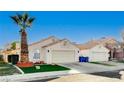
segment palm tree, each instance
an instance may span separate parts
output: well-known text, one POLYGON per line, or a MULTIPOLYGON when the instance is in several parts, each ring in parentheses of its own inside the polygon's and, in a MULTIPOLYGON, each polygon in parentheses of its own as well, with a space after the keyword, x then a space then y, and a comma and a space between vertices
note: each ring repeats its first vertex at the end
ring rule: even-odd
POLYGON ((32 24, 32 22, 36 19, 33 17, 28 17, 30 16, 26 13, 25 13, 21 15, 20 14, 14 15, 16 16, 11 16, 11 19, 14 20, 15 23, 20 27, 20 31, 19 31, 21 35, 21 54, 20 57, 21 55, 20 59, 21 57, 20 62, 28 62, 29 60, 28 52, 28 48, 27 37, 26 28, 30 28, 32 24))

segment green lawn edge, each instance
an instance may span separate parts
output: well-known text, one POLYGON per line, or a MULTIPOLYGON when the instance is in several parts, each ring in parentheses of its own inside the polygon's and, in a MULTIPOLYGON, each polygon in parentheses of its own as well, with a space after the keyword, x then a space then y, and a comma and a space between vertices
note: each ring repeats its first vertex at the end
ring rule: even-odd
POLYGON ((107 64, 107 63, 95 62, 88 62, 88 63, 101 65, 108 66, 114 66, 116 65, 107 64))
POLYGON ((31 67, 22 67, 24 68, 20 67, 20 69, 26 74, 30 73, 34 73, 47 72, 60 71, 66 71, 71 69, 69 68, 68 68, 58 65, 50 65, 47 64, 43 65, 37 65, 40 66, 40 69, 36 69, 36 67, 35 66, 31 67))

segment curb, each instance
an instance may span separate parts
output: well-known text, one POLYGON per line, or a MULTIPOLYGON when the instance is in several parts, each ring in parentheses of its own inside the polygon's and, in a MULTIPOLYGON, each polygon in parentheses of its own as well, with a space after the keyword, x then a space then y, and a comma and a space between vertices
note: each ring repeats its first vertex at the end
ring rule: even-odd
POLYGON ((0 78, 0 82, 25 82, 35 80, 44 79, 48 78, 59 77, 68 75, 75 74, 75 72, 71 71, 56 71, 52 72, 46 72, 38 73, 24 74, 17 75, 5 76, 1 76, 0 78))
POLYGON ((24 73, 18 66, 14 65, 12 65, 22 73, 20 74, 24 74, 24 73))

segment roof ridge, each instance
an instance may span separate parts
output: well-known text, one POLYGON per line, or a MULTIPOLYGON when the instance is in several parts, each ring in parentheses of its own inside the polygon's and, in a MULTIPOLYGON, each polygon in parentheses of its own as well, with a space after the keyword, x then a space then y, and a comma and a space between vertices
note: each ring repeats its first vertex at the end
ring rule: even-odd
POLYGON ((31 44, 28 45, 31 46, 38 43, 42 42, 51 38, 54 38, 56 36, 49 36, 49 37, 42 39, 38 41, 31 44))
POLYGON ((56 44, 63 41, 68 40, 66 39, 63 39, 59 40, 55 42, 48 44, 44 46, 41 47, 43 48, 56 44))

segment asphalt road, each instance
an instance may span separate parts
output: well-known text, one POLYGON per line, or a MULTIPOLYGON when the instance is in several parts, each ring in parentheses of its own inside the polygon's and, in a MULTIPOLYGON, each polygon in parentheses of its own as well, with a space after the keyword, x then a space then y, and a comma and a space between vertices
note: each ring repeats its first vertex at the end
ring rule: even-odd
POLYGON ((112 78, 116 78, 120 79, 121 74, 120 76, 119 72, 123 70, 124 70, 124 69, 122 69, 120 70, 108 71, 102 72, 90 73, 92 75, 102 76, 112 78))

